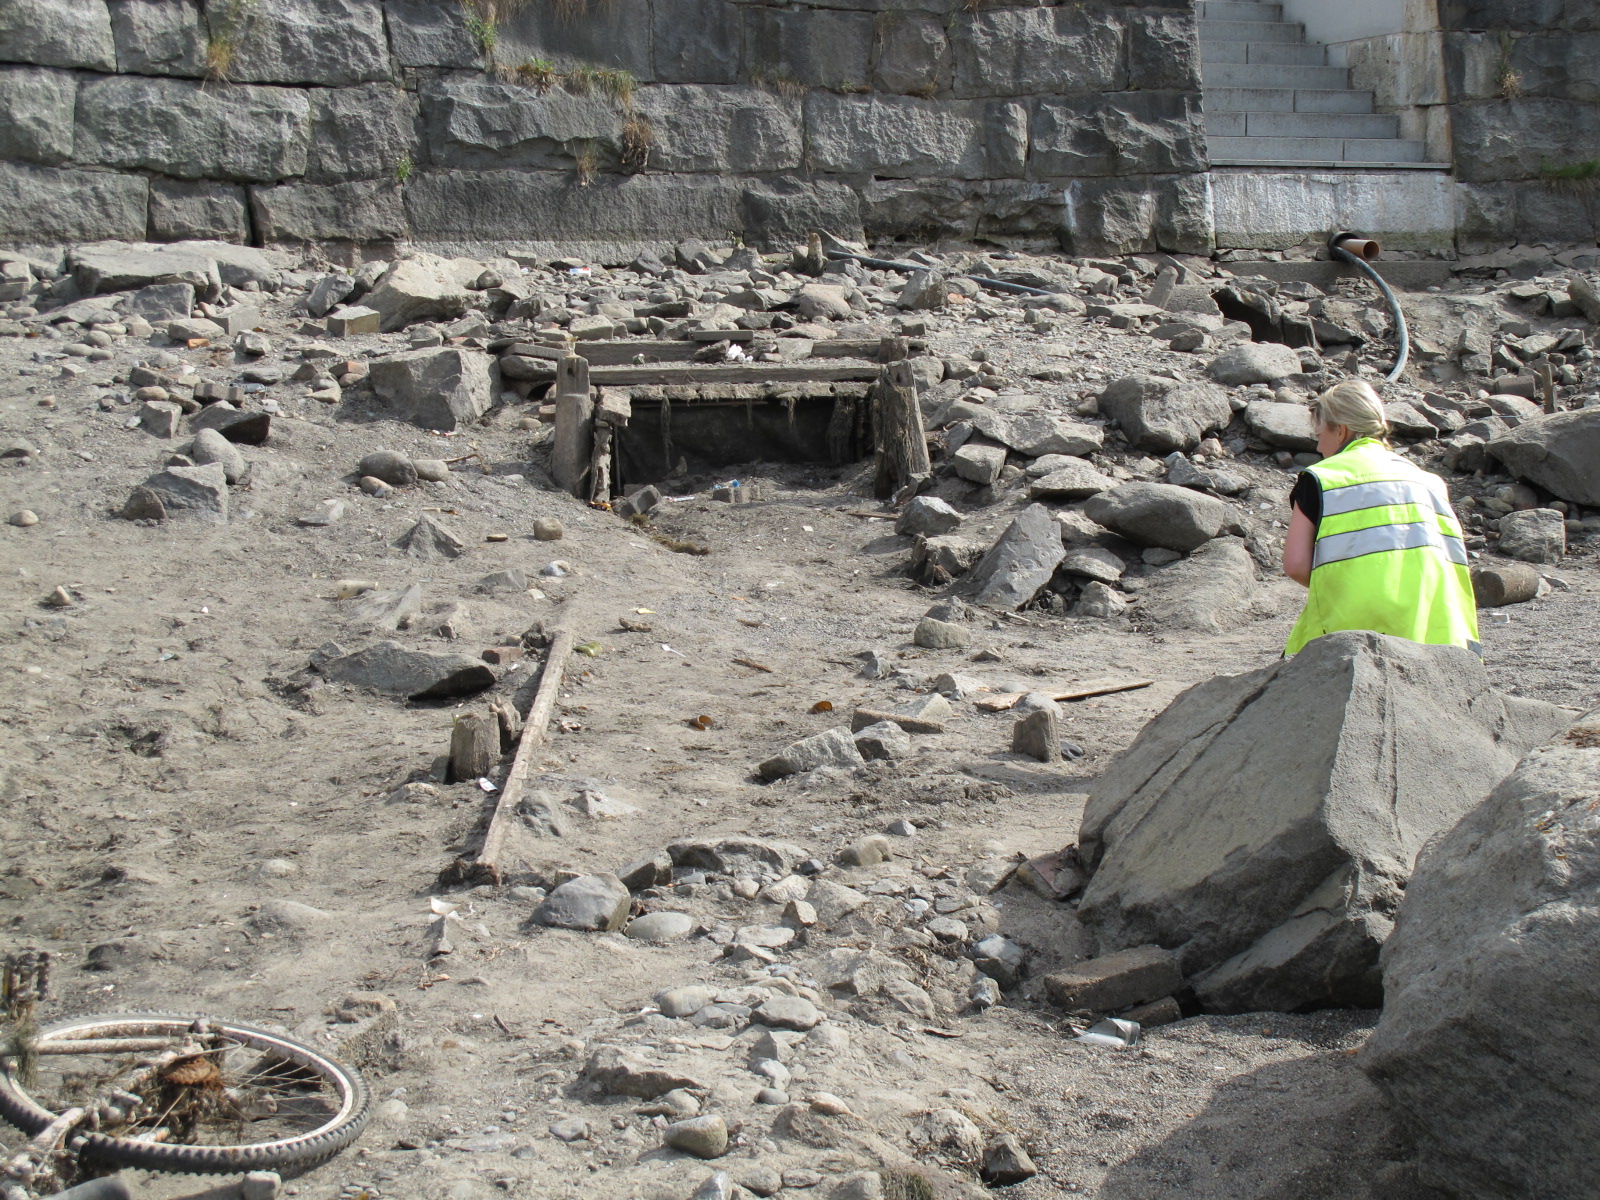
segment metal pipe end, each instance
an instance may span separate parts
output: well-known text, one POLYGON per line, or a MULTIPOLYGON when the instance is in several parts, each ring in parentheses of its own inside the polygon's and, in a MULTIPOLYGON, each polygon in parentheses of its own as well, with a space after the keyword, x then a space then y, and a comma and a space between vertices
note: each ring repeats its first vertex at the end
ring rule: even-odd
POLYGON ((1348 253, 1367 261, 1375 260, 1380 256, 1382 247, 1375 239, 1364 238, 1360 235, 1348 232, 1337 232, 1330 237, 1328 244, 1331 249, 1342 249, 1348 253))

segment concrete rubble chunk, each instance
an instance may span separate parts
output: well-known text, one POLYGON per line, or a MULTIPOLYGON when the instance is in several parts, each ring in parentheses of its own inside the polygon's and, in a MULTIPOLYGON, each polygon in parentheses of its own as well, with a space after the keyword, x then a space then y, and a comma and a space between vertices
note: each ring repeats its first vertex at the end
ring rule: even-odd
POLYGON ((1116 481, 1102 474, 1086 461, 1078 459, 1065 466, 1032 480, 1028 486, 1027 493, 1029 500, 1066 501, 1082 499, 1116 487, 1116 481))
POLYGON ((1559 562, 1566 552, 1565 516, 1557 510, 1544 508, 1506 513, 1500 518, 1499 529, 1500 536, 1494 547, 1495 552, 1506 557, 1531 563, 1546 564, 1559 562))
POLYGON ((1269 401, 1250 401, 1242 413, 1245 423, 1250 432, 1270 446, 1293 451, 1316 452, 1317 440, 1310 410, 1307 406, 1269 401))
POLYGON ((631 903, 631 896, 626 886, 615 875, 597 874, 571 879, 555 888, 534 910, 533 919, 536 923, 553 927, 595 932, 610 932, 622 928, 627 919, 631 903))
POLYGON ((945 501, 936 497, 919 496, 911 500, 896 521, 895 532, 903 536, 922 536, 931 537, 952 533, 963 524, 963 516, 945 501))
POLYGON ((1592 985, 1595 947, 1600 946, 1600 715, 1597 710, 1530 754, 1452 829, 1424 848, 1405 893, 1394 931, 1382 953, 1384 1012, 1356 1061, 1383 1092, 1418 1151, 1421 1182, 1461 1197, 1582 1196, 1600 1179, 1600 1147, 1591 1136, 1549 1138, 1550 1129, 1591 1129, 1600 1099, 1600 1058, 1593 1053, 1595 1028, 1600 1025, 1600 994, 1592 985))
POLYGON ((1208 373, 1219 383, 1234 386, 1262 383, 1272 383, 1300 373, 1302 368, 1298 351, 1278 343, 1252 343, 1237 345, 1217 356, 1208 366, 1208 373))
POLYGON ((955 474, 966 481, 981 486, 991 485, 998 479, 1006 465, 1007 452, 1005 446, 968 441, 951 456, 951 466, 955 474))
POLYGON ((1011 750, 1045 763, 1060 762, 1062 758, 1061 739, 1058 714, 1048 709, 1041 709, 1030 713, 1015 722, 1012 733, 1011 750))
POLYGON ((1208 432, 1226 427, 1233 413, 1225 392, 1215 385, 1202 382, 1183 382, 1159 376, 1133 374, 1114 381, 1100 394, 1098 402, 1101 413, 1115 421, 1133 445, 1162 453, 1193 449, 1208 432))
POLYGON ((1430 836, 1451 826, 1508 772, 1521 754, 1571 722, 1569 709, 1493 692, 1479 659, 1463 648, 1427 646, 1366 632, 1345 632, 1318 638, 1294 657, 1246 674, 1209 680, 1182 693, 1108 769, 1090 795, 1079 836, 1083 861, 1093 872, 1078 912, 1105 953, 1155 942, 1172 948, 1190 985, 1209 1012, 1294 1011, 1313 1006, 1377 1006, 1381 997, 1376 954, 1387 937, 1416 853, 1430 836))
POLYGON ((1110 1012, 1169 996, 1183 987, 1184 980, 1174 953, 1155 945, 1142 945, 1076 964, 1068 969, 1045 976, 1044 984, 1051 1001, 1062 1008, 1075 1011, 1110 1012))
POLYGON ((215 524, 228 523, 229 502, 225 472, 221 463, 190 466, 172 466, 151 476, 135 490, 122 514, 130 519, 150 518, 173 520, 191 520, 215 524), (149 510, 152 497, 159 504, 159 513, 149 510))
POLYGON ((780 753, 762 762, 757 769, 762 779, 769 781, 826 767, 848 769, 865 764, 848 728, 838 727, 795 742, 780 753))
POLYGON ((1563 500, 1588 507, 1600 507, 1600 407, 1532 417, 1489 441, 1486 451, 1513 475, 1545 489, 1563 500))
POLYGON ((427 253, 393 262, 362 302, 381 314, 383 331, 392 332, 423 320, 451 319, 463 315, 471 305, 472 294, 470 287, 483 272, 483 264, 472 260, 443 258, 427 253))
POLYGON ((894 761, 908 756, 912 748, 911 736, 898 725, 891 721, 881 721, 870 725, 854 734, 854 741, 863 758, 869 761, 894 761))
POLYGON ((1141 546, 1157 546, 1185 553, 1195 550, 1219 535, 1233 511, 1223 502, 1193 490, 1169 484, 1134 482, 1091 497, 1082 510, 1090 519, 1141 546))
POLYGON ((474 423, 488 411, 492 398, 489 356, 476 350, 454 347, 437 347, 403 352, 371 362, 369 377, 373 390, 395 410, 397 416, 425 428, 449 432, 474 423))
POLYGON ((1048 508, 1041 504, 1031 504, 1016 517, 969 574, 968 582, 974 603, 991 607, 1018 608, 1032 601, 1052 577, 1065 552, 1059 530, 1048 508))
POLYGON ((495 684, 495 673, 480 660, 464 654, 432 652, 412 649, 394 641, 382 641, 371 647, 334 660, 323 667, 323 674, 329 679, 384 694, 414 699, 444 698, 477 693, 495 684))

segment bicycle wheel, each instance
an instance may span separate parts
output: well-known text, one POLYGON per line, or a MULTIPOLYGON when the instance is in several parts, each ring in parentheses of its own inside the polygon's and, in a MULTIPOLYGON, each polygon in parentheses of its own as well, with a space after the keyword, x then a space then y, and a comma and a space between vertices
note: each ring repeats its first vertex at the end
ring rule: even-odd
POLYGON ((85 1107, 98 1122, 98 1130, 84 1125, 71 1141, 84 1158, 111 1165, 179 1173, 210 1174, 316 1166, 346 1147, 359 1135, 370 1117, 371 1096, 358 1073, 315 1049, 270 1030, 195 1014, 130 1013, 94 1015, 52 1024, 36 1035, 35 1079, 24 1087, 16 1055, 0 1055, 0 1116, 34 1137, 69 1107, 85 1107))

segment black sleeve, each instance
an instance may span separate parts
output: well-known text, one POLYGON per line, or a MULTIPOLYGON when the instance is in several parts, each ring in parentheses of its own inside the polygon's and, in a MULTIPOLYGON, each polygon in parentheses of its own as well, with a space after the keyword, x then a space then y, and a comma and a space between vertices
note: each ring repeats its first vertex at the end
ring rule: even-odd
POLYGON ((1299 509, 1311 522, 1314 528, 1319 526, 1322 513, 1322 500, 1321 487, 1315 476, 1307 470, 1299 475, 1290 497, 1292 507, 1299 509))

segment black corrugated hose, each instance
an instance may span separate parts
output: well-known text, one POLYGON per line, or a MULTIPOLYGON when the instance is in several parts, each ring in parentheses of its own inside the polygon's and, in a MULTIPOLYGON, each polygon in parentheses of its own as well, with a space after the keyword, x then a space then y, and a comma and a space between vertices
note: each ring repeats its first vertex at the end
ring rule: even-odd
POLYGON ((1328 245, 1330 252, 1335 259, 1355 266, 1377 285, 1388 304, 1394 320, 1399 340, 1399 352, 1397 362, 1386 378, 1386 382, 1393 382, 1399 378, 1408 362, 1410 352, 1408 329, 1400 304, 1388 284, 1363 258, 1344 249, 1342 243, 1354 235, 1339 233, 1330 238, 1328 245))

